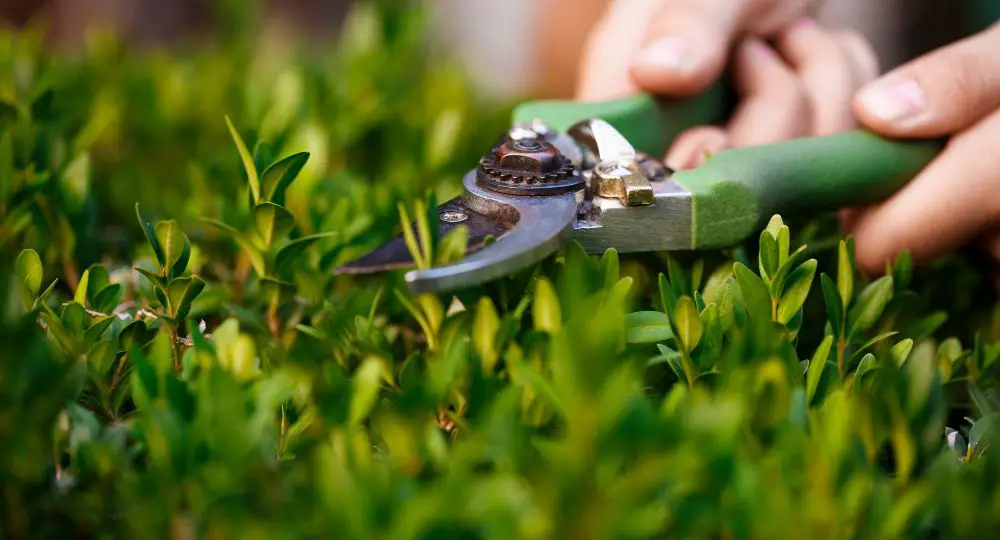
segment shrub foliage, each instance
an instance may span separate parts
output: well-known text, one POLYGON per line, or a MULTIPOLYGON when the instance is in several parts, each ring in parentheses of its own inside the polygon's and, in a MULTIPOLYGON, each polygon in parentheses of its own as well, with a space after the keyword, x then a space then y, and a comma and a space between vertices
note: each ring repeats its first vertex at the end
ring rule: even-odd
POLYGON ((991 298, 981 294, 984 274, 961 257, 916 270, 904 254, 880 277, 864 277, 854 270, 851 239, 840 240, 830 218, 788 225, 776 215, 757 239, 721 253, 587 256, 575 243, 536 268, 454 295, 409 295, 396 274, 366 280, 333 276, 330 269, 389 238, 412 216, 420 222, 409 242, 422 266, 446 262, 464 249, 460 232, 434 243, 429 208, 457 193, 460 176, 504 127, 506 108, 476 103, 455 67, 423 58, 421 14, 389 1, 356 7, 338 46, 317 55, 239 34, 199 53, 134 51, 107 35, 94 35, 80 56, 44 53, 37 31, 0 34, 0 429, 0 530, 3 537, 336 538, 866 538, 975 537, 1000 526, 1000 458, 995 450, 999 346, 992 345, 991 298))

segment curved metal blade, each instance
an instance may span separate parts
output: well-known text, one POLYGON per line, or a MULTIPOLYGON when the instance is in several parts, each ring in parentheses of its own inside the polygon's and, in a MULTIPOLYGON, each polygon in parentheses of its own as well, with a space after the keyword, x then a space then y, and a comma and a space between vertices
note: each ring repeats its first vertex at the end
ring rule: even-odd
POLYGON ((470 171, 463 180, 466 192, 463 203, 475 213, 492 218, 499 222, 514 223, 514 227, 498 240, 454 264, 423 270, 410 271, 404 276, 409 288, 413 293, 441 292, 474 285, 498 278, 541 261, 555 251, 572 235, 578 205, 575 193, 532 197, 507 195, 485 190, 477 185, 475 171, 470 171))

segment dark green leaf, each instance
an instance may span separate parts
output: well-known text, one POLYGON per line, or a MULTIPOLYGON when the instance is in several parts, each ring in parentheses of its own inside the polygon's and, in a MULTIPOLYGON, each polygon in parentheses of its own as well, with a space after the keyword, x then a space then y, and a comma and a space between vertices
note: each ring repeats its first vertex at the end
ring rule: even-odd
POLYGON ((111 284, 106 287, 97 294, 93 303, 94 309, 100 312, 110 314, 119 303, 124 290, 122 284, 111 284))
POLYGON ((884 276, 867 286, 861 293, 848 314, 848 336, 854 336, 869 329, 877 322, 893 295, 893 282, 891 276, 884 276))
POLYGON ((825 274, 821 274, 821 288, 826 308, 827 317, 834 335, 840 336, 844 313, 843 303, 836 286, 831 278, 825 274))
POLYGON ((337 236, 337 232, 322 232, 299 238, 282 247, 278 252, 275 259, 275 273, 280 276, 287 275, 291 270, 289 265, 293 262, 311 246, 319 241, 337 236))
POLYGON ((145 219, 140 210, 140 206, 136 202, 136 215, 147 241, 149 244, 161 268, 165 266, 165 260, 163 250, 159 243, 152 223, 145 219))

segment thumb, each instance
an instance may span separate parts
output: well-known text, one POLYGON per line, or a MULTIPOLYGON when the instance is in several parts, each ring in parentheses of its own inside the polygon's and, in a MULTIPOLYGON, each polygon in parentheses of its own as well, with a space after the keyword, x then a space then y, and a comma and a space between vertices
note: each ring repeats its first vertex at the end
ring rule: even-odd
POLYGON ((861 90, 855 98, 854 107, 858 118, 871 129, 891 136, 908 137, 937 137, 963 131, 1000 106, 1000 39, 1000 25, 994 25, 990 29, 919 58, 894 70, 861 90))

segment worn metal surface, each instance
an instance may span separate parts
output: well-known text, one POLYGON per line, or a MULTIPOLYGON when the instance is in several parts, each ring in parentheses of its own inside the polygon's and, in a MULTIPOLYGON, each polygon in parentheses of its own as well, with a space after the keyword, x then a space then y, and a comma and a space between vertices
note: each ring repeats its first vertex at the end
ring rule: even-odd
POLYGON ((463 183, 466 191, 463 204, 473 212, 503 222, 517 221, 516 225, 494 243, 453 264, 425 270, 414 270, 407 273, 405 279, 411 291, 415 293, 446 291, 480 284, 501 277, 539 262, 553 253, 572 235, 579 202, 579 192, 571 192, 541 197, 514 196, 490 191, 477 184, 475 170, 464 176, 463 183))
POLYGON ((574 225, 574 237, 589 253, 600 253, 612 246, 621 253, 669 250, 687 250, 692 248, 692 199, 689 193, 675 183, 669 180, 665 182, 652 184, 654 193, 653 204, 646 206, 626 206, 616 199, 594 197, 590 210, 574 225))
MULTIPOLYGON (((467 249, 473 251, 480 249, 487 237, 501 238, 514 225, 514 221, 502 218, 505 216, 488 217, 478 213, 466 206, 464 197, 460 196, 438 206, 439 226, 439 235, 445 235, 456 226, 463 225, 468 227, 469 233, 467 249)), ((336 275, 358 275, 407 268, 415 264, 401 234, 397 237, 358 259, 335 270, 336 275)))

